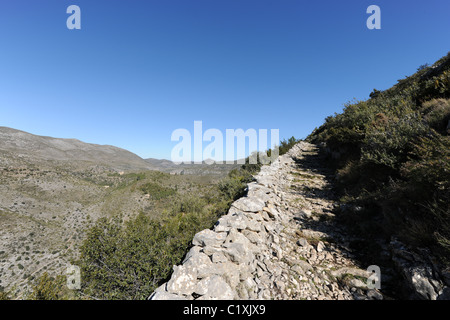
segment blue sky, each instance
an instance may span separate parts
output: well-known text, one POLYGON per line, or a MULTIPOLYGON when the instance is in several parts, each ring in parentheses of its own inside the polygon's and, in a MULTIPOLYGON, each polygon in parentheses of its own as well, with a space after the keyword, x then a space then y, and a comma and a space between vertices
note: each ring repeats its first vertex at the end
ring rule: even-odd
POLYGON ((343 104, 353 99, 366 99, 373 89, 387 89, 405 76, 413 74, 420 65, 433 62, 450 52, 450 2, 446 0, 408 1, 349 0, 341 1, 259 0, 153 0, 149 1, 87 0, 0 1, 0 126, 7 126, 37 134, 65 138, 76 138, 86 142, 113 145, 127 149, 143 157, 168 158, 175 143, 170 140, 173 131, 181 127, 193 131, 194 120, 202 120, 204 129, 280 129, 280 138, 304 138, 329 115, 342 110, 343 104), (66 8, 73 3, 81 8, 81 30, 68 30, 66 8), (368 30, 366 8, 373 3, 381 8, 381 30, 368 30))

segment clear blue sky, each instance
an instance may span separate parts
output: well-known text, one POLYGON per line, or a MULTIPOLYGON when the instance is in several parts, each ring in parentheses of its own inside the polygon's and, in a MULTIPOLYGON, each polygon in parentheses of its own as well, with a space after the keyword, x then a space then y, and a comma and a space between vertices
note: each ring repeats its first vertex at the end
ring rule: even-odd
POLYGON ((168 158, 175 143, 170 141, 171 133, 179 127, 193 131, 193 120, 202 120, 204 129, 280 129, 280 138, 304 138, 329 115, 342 110, 343 104, 353 99, 366 99, 374 88, 381 90, 389 88, 400 79, 415 72, 420 65, 434 62, 450 51, 450 0, 411 1, 407 0, 337 0, 317 1, 283 0, 155 0, 148 1, 85 0, 1 0, 0 5, 0 126, 7 126, 37 134, 65 138, 76 138, 86 142, 115 145, 129 150, 143 157, 168 158), (382 30, 368 30, 366 9, 371 3, 381 7, 382 30), (68 30, 66 8, 73 3, 81 8, 81 30, 68 30))

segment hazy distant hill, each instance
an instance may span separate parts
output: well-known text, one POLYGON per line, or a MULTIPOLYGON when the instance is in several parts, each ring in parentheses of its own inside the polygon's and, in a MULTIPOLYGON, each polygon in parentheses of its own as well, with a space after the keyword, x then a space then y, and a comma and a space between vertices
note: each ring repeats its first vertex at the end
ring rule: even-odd
POLYGON ((35 135, 22 131, 6 127, 0 127, 0 150, 6 151, 15 156, 23 157, 35 160, 72 161, 85 161, 108 166, 123 170, 155 170, 173 174, 214 175, 225 175, 234 168, 238 167, 238 165, 220 164, 182 164, 178 165, 169 160, 163 159, 143 159, 131 152, 114 146, 92 144, 83 142, 76 139, 66 139, 35 135))
POLYGON ((123 149, 114 146, 90 144, 74 139, 62 139, 35 135, 22 131, 5 127, 0 127, 0 150, 8 151, 18 156, 35 159, 66 161, 87 161, 99 164, 105 164, 122 169, 129 169, 133 170, 142 169, 154 169, 144 160, 135 154, 123 149))
POLYGON ((235 168, 237 168, 241 165, 235 164, 207 164, 203 162, 202 164, 176 164, 169 160, 162 159, 158 159, 148 158, 150 159, 145 159, 151 166, 155 170, 173 174, 179 174, 202 175, 219 175, 219 176, 228 174, 228 172, 235 168))

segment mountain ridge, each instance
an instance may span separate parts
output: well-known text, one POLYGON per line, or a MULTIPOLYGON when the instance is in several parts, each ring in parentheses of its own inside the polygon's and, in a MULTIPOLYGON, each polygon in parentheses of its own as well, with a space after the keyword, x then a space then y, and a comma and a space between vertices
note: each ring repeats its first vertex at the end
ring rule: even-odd
POLYGON ((108 164, 119 169, 127 169, 131 170, 142 169, 154 169, 143 159, 137 155, 127 150, 115 146, 87 143, 77 139, 56 138, 47 136, 36 135, 20 130, 7 127, 0 127, 0 150, 6 151, 14 154, 29 158, 45 160, 66 161, 87 161, 102 164, 108 164))
POLYGON ((5 151, 10 153, 14 156, 24 157, 34 159, 57 161, 87 161, 110 166, 118 170, 154 170, 172 174, 217 175, 224 175, 233 169, 239 166, 237 163, 231 165, 227 164, 208 164, 204 162, 200 164, 188 163, 176 164, 169 159, 142 158, 138 155, 128 150, 111 145, 104 145, 84 142, 78 139, 70 138, 58 138, 49 136, 37 135, 21 130, 8 127, 0 126, 0 151, 5 151))

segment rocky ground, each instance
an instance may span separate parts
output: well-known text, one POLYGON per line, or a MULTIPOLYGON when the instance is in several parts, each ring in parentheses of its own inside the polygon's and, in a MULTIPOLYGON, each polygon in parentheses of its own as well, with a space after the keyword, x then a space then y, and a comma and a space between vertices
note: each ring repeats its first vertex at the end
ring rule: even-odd
POLYGON ((204 230, 195 235, 192 247, 181 265, 175 266, 171 279, 159 288, 149 298, 154 300, 165 299, 301 299, 310 300, 333 299, 343 300, 364 299, 384 299, 383 293, 376 289, 373 273, 367 271, 368 265, 360 265, 352 252, 346 245, 345 233, 334 222, 333 215, 334 201, 326 171, 320 168, 320 156, 317 147, 302 141, 271 165, 263 167, 256 177, 256 182, 248 184, 248 195, 234 202, 227 215, 221 217, 212 230, 204 230))

